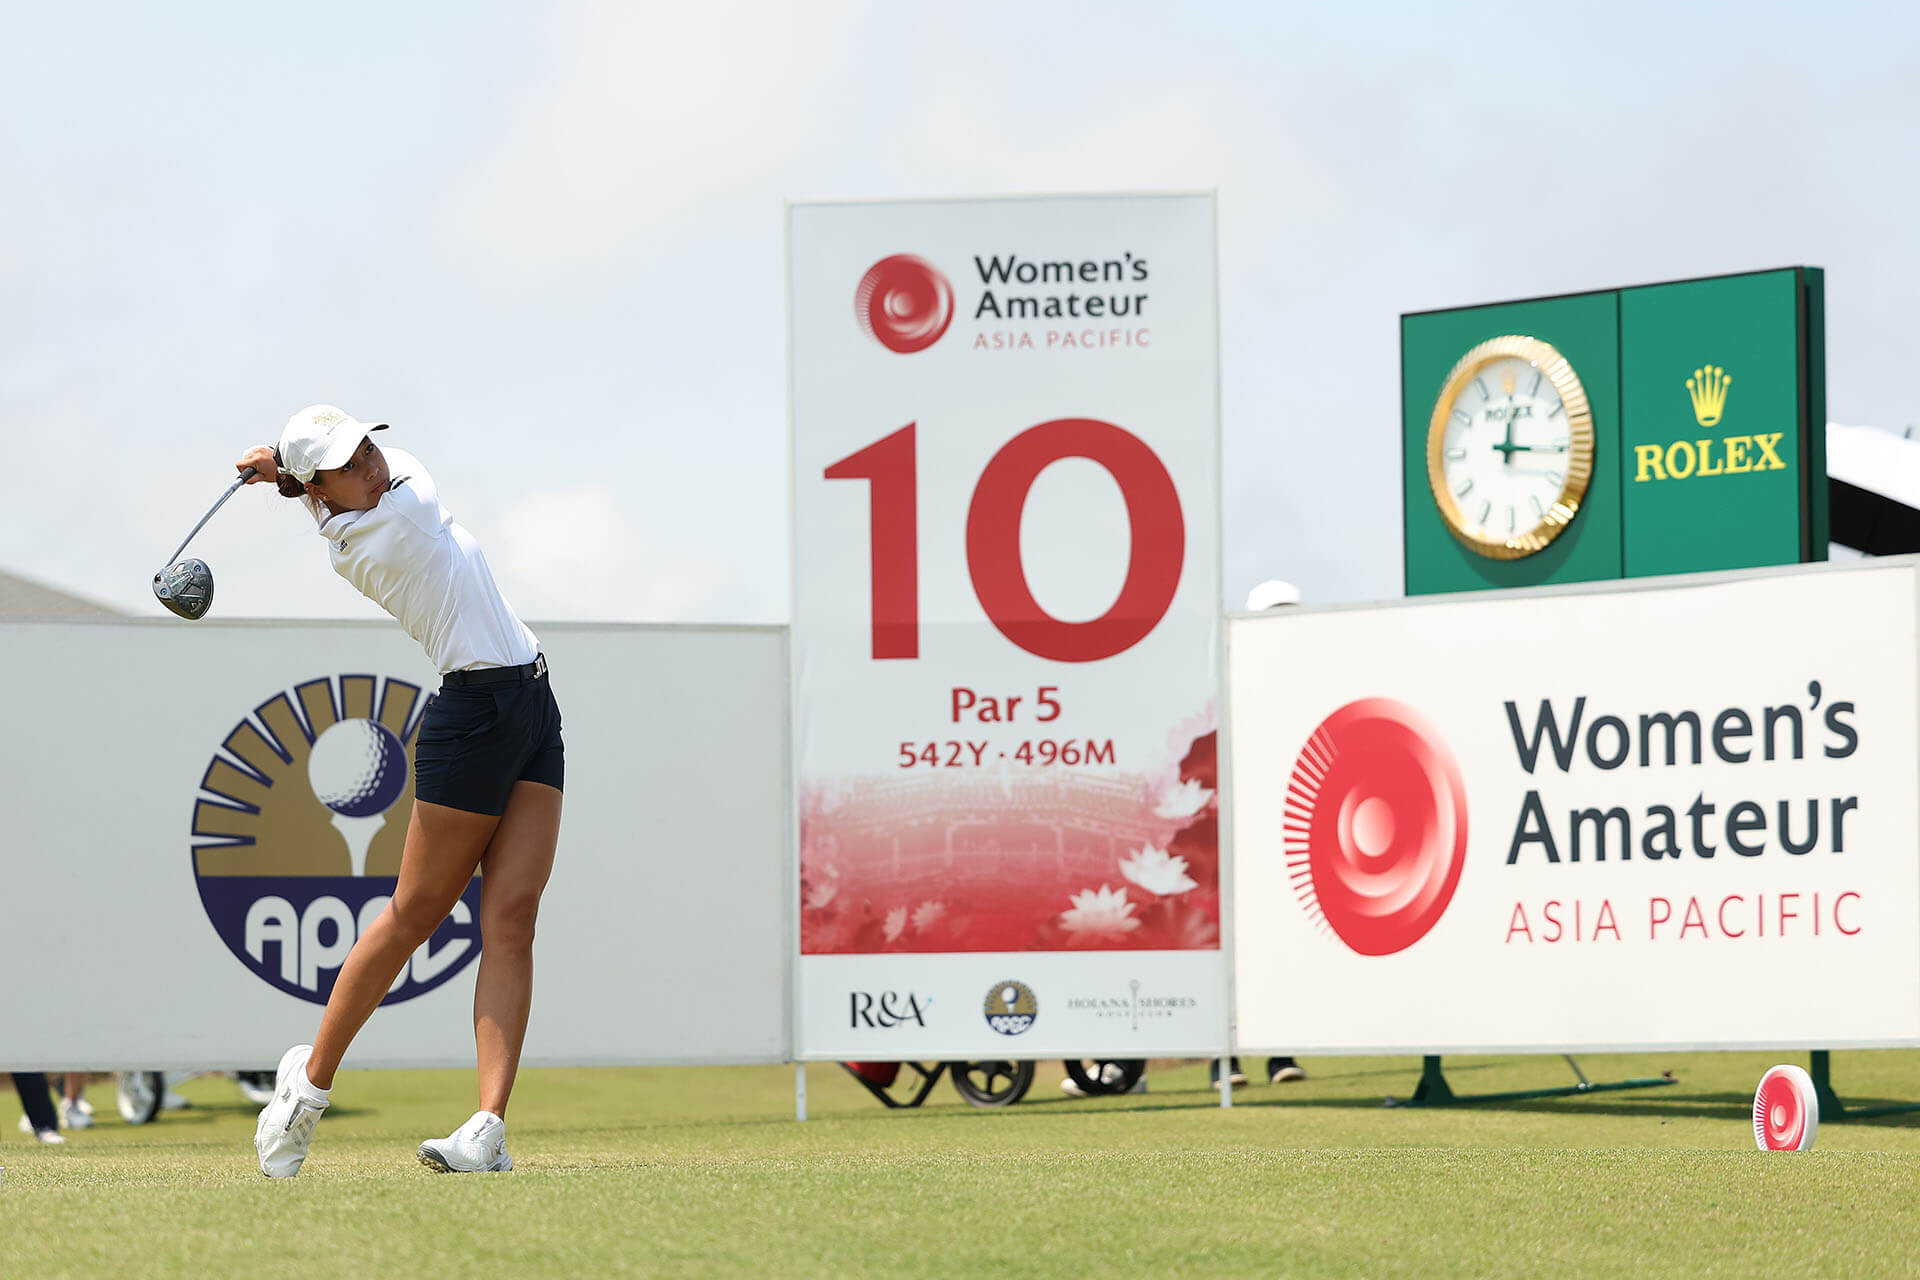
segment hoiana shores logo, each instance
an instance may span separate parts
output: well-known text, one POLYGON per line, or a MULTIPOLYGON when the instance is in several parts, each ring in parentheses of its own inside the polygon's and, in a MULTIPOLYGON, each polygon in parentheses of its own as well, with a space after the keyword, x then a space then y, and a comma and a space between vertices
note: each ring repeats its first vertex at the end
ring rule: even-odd
POLYGON ((1111 1021, 1127 1021, 1130 1031, 1139 1031, 1142 1022, 1164 1021, 1199 1006, 1198 998, 1185 995, 1142 995, 1143 984, 1139 978, 1129 979, 1127 995, 1109 994, 1067 997, 1065 1004, 1067 1011, 1089 1014, 1096 1019, 1111 1021))
POLYGON ((1448 907, 1462 871, 1468 831, 1464 787, 1457 763, 1439 735, 1412 707, 1391 699, 1369 697, 1340 707, 1317 727, 1298 756, 1287 790, 1285 844, 1290 877, 1305 909, 1357 953, 1378 956, 1400 952, 1426 935, 1448 907))
POLYGON ((1000 1034, 1010 1036, 1019 1035, 1031 1028, 1037 1017, 1037 1001, 1032 990, 1022 982, 1007 980, 995 984, 988 992, 984 1001, 984 1016, 990 1028, 1000 1034))
MULTIPOLYGON (((410 752, 427 701, 418 685, 370 674, 315 678, 273 695, 229 732, 205 770, 192 816, 192 859, 203 906, 224 943, 248 969, 283 992, 323 1004, 355 939, 382 911, 395 889, 413 792, 410 752)), ((403 968, 383 1003, 409 1000, 448 981, 479 955, 480 878, 474 877, 449 916, 403 968)))
POLYGON ((895 353, 910 354, 929 348, 944 335, 954 316, 954 293, 946 276, 931 263, 913 254, 894 254, 874 264, 863 276, 856 290, 855 313, 865 333, 895 353))

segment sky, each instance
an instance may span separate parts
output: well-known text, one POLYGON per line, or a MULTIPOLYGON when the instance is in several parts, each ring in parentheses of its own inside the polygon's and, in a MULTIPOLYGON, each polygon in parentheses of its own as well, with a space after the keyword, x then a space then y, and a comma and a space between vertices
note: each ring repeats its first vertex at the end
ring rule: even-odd
MULTIPOLYGON (((1839 3, 1489 5, 705 3, 701 5, 468 3, 40 5, 10 15, 0 85, 0 566, 139 614, 157 614, 150 576, 232 476, 232 460, 308 402, 335 402, 427 460, 454 514, 480 539, 508 596, 528 619, 781 622, 789 616, 783 200, 1214 188, 1219 198, 1225 601, 1235 607, 1257 580, 1287 577, 1314 603, 1399 596, 1398 315, 1410 311, 1801 263, 1826 268, 1830 420, 1899 429, 1920 419, 1910 375, 1919 341, 1920 7, 1839 3)), ((224 616, 382 616, 332 572, 304 514, 257 485, 235 497, 193 545, 215 567, 224 616)))

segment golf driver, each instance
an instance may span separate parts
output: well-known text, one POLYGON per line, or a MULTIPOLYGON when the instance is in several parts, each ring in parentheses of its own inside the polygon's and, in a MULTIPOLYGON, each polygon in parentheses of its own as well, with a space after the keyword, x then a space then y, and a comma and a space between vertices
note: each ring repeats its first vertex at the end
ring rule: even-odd
POLYGON ((166 567, 155 573, 153 580, 153 591, 160 603, 173 613, 189 620, 198 620, 208 612, 213 599, 214 583, 210 567, 200 559, 179 560, 179 555, 232 494, 256 474, 256 470, 248 466, 198 522, 176 550, 166 567))

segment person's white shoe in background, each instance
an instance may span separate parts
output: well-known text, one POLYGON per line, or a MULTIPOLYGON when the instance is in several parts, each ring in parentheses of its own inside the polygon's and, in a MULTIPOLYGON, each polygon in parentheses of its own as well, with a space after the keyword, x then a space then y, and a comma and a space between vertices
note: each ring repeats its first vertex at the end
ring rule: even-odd
POLYGON ((78 1130, 94 1127, 95 1121, 92 1108, 83 1097, 70 1103, 63 1096, 58 1102, 58 1106, 61 1128, 78 1130))
POLYGON ((510 1171, 513 1166, 505 1144, 504 1119, 492 1113, 481 1110, 446 1138, 428 1140, 417 1149, 417 1157, 420 1163, 439 1172, 487 1172, 510 1171))
POLYGON ((308 1079, 304 1069, 313 1049, 309 1044, 289 1048, 276 1069, 274 1095, 259 1115, 254 1141, 261 1171, 267 1177, 288 1178, 295 1176, 304 1164, 317 1120, 330 1103, 329 1091, 318 1090, 308 1079))
MULTIPOLYGON (((1124 1077, 1126 1071, 1119 1063, 1107 1062, 1100 1069, 1099 1080, 1111 1090, 1124 1077)), ((1091 1096, 1069 1075, 1061 1081, 1061 1090, 1071 1097, 1082 1098, 1091 1096)), ((1119 1092, 1123 1094, 1145 1094, 1149 1090, 1144 1072, 1129 1088, 1119 1092)), ((1119 1096, 1109 1091, 1105 1096, 1119 1096)))
POLYGON ((274 1092, 274 1072, 241 1071, 234 1073, 237 1087, 244 1098, 255 1106, 265 1106, 272 1099, 274 1092))
POLYGON ((17 1126, 21 1133, 32 1136, 41 1143, 52 1145, 64 1143, 66 1139, 55 1130, 36 1130, 26 1116, 22 1115, 19 1120, 17 1126))

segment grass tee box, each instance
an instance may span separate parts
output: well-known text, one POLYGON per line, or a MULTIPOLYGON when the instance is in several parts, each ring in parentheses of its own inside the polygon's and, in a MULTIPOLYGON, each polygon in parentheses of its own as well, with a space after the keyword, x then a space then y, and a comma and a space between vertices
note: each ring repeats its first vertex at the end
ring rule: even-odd
MULTIPOLYGON (((1405 315, 1402 319, 1403 481, 1406 591, 1415 594, 1754 567, 1824 559, 1828 533, 1824 448, 1823 271, 1794 268, 1405 315), (1468 433, 1501 435, 1505 414, 1516 413, 1493 388, 1440 403, 1448 375, 1476 345, 1504 335, 1520 335, 1548 344, 1563 358, 1587 397, 1593 437, 1591 476, 1565 527, 1541 549, 1491 555, 1472 549, 1445 520, 1427 461, 1450 414, 1468 433)), ((1526 435, 1509 427, 1492 445, 1509 468, 1526 435)), ((1461 456, 1481 445, 1450 436, 1461 456)))
MULTIPOLYGON (((1920 1178, 1920 1131, 1911 1118, 1820 1129, 1817 1149, 1800 1155, 1756 1152, 1749 1118, 1753 1087, 1778 1054, 1632 1055, 1582 1060, 1596 1075, 1675 1073, 1682 1083, 1659 1093, 1541 1101, 1497 1111, 1382 1109, 1382 1093, 1404 1094, 1419 1071, 1414 1058, 1309 1059, 1307 1083, 1243 1088, 1232 1111, 1219 1109, 1203 1064, 1153 1063, 1148 1095, 1080 1101, 1059 1092, 1059 1063, 1045 1062, 1030 1099, 1006 1111, 977 1111, 944 1092, 920 1112, 885 1112, 836 1069, 810 1071, 816 1119, 791 1123, 792 1068, 529 1070, 513 1098, 514 1172, 466 1179, 434 1175, 412 1161, 413 1144, 447 1125, 447 1101, 471 1085, 471 1072, 343 1072, 342 1093, 299 1180, 270 1184, 251 1168, 252 1110, 224 1080, 187 1083, 194 1108, 137 1128, 109 1120, 56 1149, 14 1134, 15 1099, 0 1091, 0 1276, 15 1277, 436 1276, 473 1273, 519 1277, 684 1276, 855 1277, 1418 1276, 1910 1274, 1920 1178)), ((1920 1051, 1847 1054, 1843 1075, 1866 1097, 1906 1097, 1920 1071, 1920 1051)), ((1456 1082, 1480 1092, 1520 1089, 1556 1074, 1537 1058, 1449 1060, 1456 1082)), ((94 1103, 110 1116, 111 1086, 94 1086, 94 1103)))

